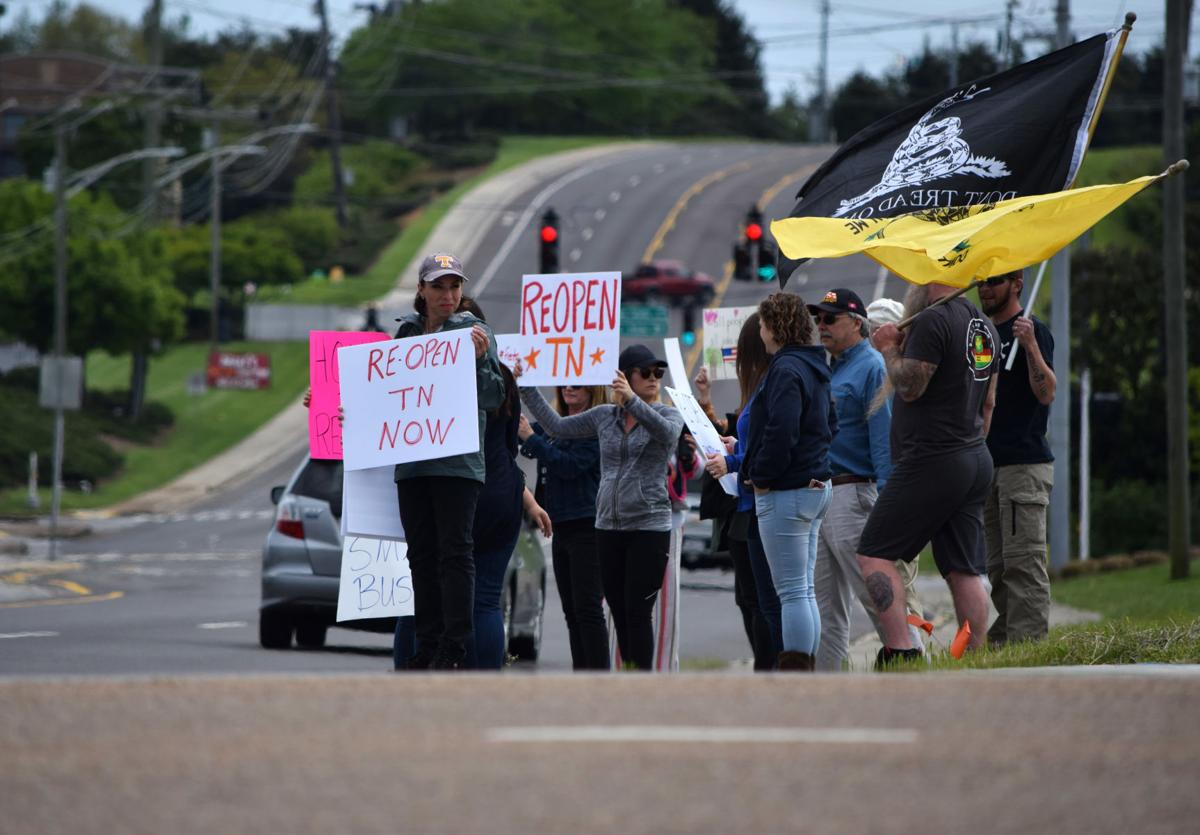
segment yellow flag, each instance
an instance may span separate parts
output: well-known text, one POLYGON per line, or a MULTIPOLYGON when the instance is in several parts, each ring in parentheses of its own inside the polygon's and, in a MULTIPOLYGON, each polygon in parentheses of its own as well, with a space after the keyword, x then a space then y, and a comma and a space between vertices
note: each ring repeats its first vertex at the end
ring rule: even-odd
POLYGON ((801 217, 772 221, 770 229, 785 256, 792 259, 840 257, 861 252, 904 279, 917 284, 937 283, 962 288, 977 280, 1017 270, 1049 258, 1113 210, 1169 172, 1158 175, 1142 177, 1123 184, 1101 185, 1040 195, 1031 195, 989 204, 924 210, 890 218, 864 219, 801 217))

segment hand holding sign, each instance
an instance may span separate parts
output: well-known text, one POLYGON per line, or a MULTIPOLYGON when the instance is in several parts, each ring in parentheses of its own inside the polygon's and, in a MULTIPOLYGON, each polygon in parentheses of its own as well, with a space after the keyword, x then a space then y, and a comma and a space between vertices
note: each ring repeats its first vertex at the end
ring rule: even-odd
POLYGON ((611 383, 614 399, 618 405, 624 407, 627 403, 634 395, 625 374, 619 369, 611 383))

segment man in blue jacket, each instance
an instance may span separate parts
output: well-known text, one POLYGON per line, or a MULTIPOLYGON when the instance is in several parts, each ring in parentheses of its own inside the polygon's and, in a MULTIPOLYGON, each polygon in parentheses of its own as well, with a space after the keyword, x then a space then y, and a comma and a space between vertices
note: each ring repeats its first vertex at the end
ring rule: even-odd
MULTIPOLYGON (((891 400, 883 396, 872 412, 872 406, 887 377, 882 356, 869 344, 866 307, 858 295, 845 287, 827 291, 820 303, 807 306, 815 320, 821 344, 831 354, 831 388, 839 427, 830 447, 832 493, 829 507, 821 527, 814 581, 822 628, 815 668, 824 671, 842 670, 849 655, 851 595, 859 599, 884 640, 856 555, 859 536, 892 469, 889 438, 891 419, 891 400)), ((905 583, 906 597, 910 610, 920 614, 913 587, 917 563, 898 562, 897 566, 905 583)), ((913 627, 914 647, 921 644, 913 627)))

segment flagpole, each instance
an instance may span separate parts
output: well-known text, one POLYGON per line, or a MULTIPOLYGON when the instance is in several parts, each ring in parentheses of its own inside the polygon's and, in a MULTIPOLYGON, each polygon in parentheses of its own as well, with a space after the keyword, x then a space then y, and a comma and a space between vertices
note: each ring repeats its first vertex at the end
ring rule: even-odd
POLYGON ((897 328, 902 330, 906 328, 924 311, 944 304, 983 284, 983 280, 977 279, 973 279, 970 283, 950 294, 939 299, 916 313, 897 323, 897 328))
MULTIPOLYGON (((1049 261, 1043 261, 1040 266, 1030 293, 1025 305, 1025 309, 1028 314, 1032 314, 1032 308, 1035 301, 1049 261)), ((1015 339, 1009 353, 1005 366, 1005 371, 1011 371, 1015 360, 1015 357, 1020 347, 1020 343, 1015 339)))
MULTIPOLYGON (((1096 107, 1093 112, 1088 129, 1088 148, 1090 146, 1099 117, 1103 109, 1125 46, 1128 36, 1137 17, 1136 13, 1128 12, 1125 16, 1124 23, 1120 28, 1115 54, 1111 63, 1096 107)), ((1074 184, 1074 177, 1067 187, 1071 188, 1074 184)))

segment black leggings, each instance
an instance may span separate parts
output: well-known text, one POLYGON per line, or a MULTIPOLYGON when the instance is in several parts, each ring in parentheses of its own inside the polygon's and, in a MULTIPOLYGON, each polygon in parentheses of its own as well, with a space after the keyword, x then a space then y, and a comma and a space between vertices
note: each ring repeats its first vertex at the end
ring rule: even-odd
POLYGON ((555 522, 552 543, 552 554, 555 577, 569 634, 573 669, 606 670, 609 666, 608 633, 603 611, 603 591, 594 520, 590 518, 555 522))
POLYGON ((670 549, 670 532, 597 530, 596 534, 605 596, 614 619, 622 662, 633 664, 637 669, 648 670, 653 667, 654 639, 651 615, 662 584, 670 549))

